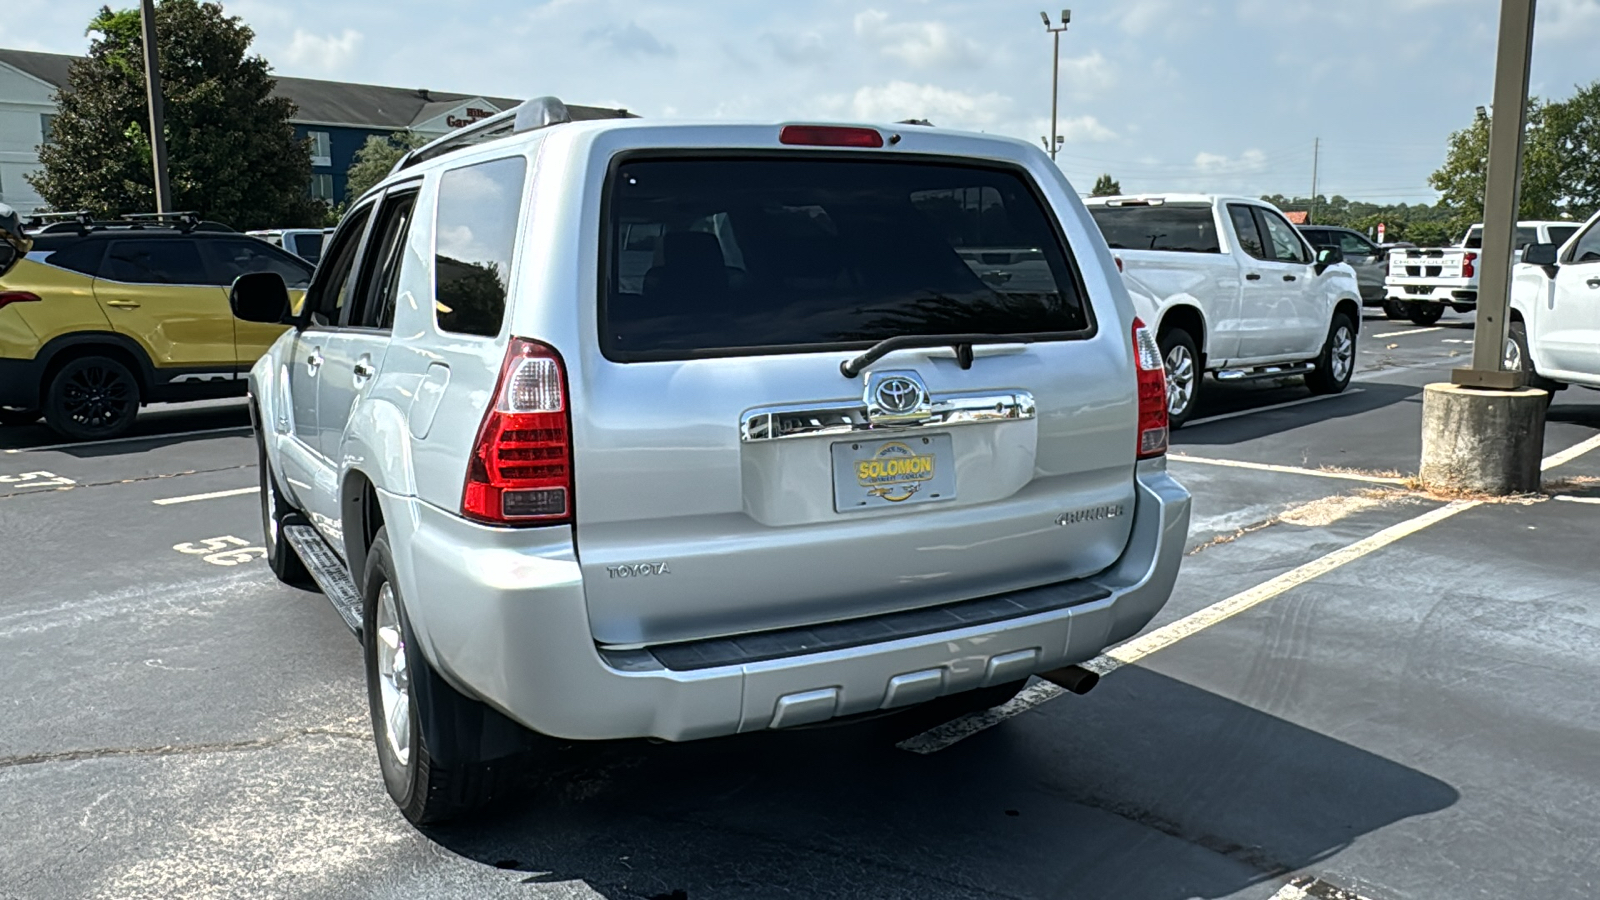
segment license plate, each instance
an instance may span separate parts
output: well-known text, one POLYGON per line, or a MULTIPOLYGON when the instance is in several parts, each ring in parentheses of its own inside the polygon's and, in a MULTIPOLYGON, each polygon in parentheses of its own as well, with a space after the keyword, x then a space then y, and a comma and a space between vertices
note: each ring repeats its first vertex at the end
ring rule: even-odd
POLYGON ((899 506, 953 499, 956 493, 953 441, 948 433, 883 440, 841 442, 832 445, 835 509, 841 512, 899 506))

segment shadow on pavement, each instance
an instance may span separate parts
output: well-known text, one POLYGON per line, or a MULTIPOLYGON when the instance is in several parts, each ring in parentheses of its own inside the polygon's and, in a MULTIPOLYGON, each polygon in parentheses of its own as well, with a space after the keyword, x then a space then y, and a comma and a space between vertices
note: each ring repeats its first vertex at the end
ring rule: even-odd
MULTIPOLYGON (((1263 412, 1259 414, 1214 422, 1189 425, 1171 434, 1174 448, 1197 445, 1229 445, 1257 439, 1323 421, 1357 417, 1372 411, 1410 400, 1420 403, 1422 388, 1416 386, 1378 382, 1366 382, 1359 385, 1360 393, 1348 393, 1325 401, 1263 412)), ((1207 385, 1214 392, 1238 388, 1207 385)), ((1266 401, 1260 406, 1282 401, 1266 401)), ((1202 410, 1200 416, 1214 413, 1202 410)))
POLYGON ((186 433, 232 428, 247 429, 251 426, 248 409, 243 399, 222 405, 210 403, 205 405, 160 407, 141 412, 130 431, 114 443, 98 444, 91 442, 81 446, 66 446, 68 441, 41 422, 26 426, 0 427, 0 450, 52 447, 78 458, 95 458, 126 453, 134 449, 141 451, 208 438, 212 435, 190 435, 186 433))
POLYGON ((764 734, 684 745, 612 745, 590 750, 536 793, 513 801, 520 807, 474 823, 430 830, 429 836, 451 851, 490 865, 527 872, 529 884, 581 880, 606 897, 699 899, 761 896, 894 897, 1136 897, 1153 900, 1224 897, 1326 858, 1363 836, 1397 821, 1446 809, 1459 798, 1449 785, 1392 761, 1151 671, 1130 667, 1111 676, 1088 698, 1064 698, 930 757, 895 750, 893 742, 929 724, 893 719, 840 728, 764 734))

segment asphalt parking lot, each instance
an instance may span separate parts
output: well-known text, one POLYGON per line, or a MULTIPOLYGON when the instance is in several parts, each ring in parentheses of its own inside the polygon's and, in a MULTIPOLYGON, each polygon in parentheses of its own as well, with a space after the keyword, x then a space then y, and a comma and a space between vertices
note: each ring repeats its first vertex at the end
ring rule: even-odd
POLYGON ((1552 406, 1546 439, 1548 495, 1498 502, 1420 494, 1406 484, 1418 461, 1421 390, 1470 356, 1471 323, 1454 314, 1428 329, 1368 314, 1356 383, 1342 396, 1311 399, 1301 385, 1212 387, 1196 420, 1175 436, 1171 468, 1197 497, 1188 556, 1173 600, 1145 635, 1094 662, 1106 676, 1083 698, 1037 685, 1006 709, 952 723, 920 714, 854 725, 677 745, 636 743, 580 748, 508 806, 469 824, 417 832, 390 806, 374 761, 359 648, 322 597, 277 584, 261 561, 255 454, 241 403, 151 410, 132 440, 63 448, 43 427, 0 430, 0 680, 0 898, 175 898, 179 897, 1034 898, 1591 898, 1600 893, 1600 565, 1600 392, 1568 391, 1552 406))

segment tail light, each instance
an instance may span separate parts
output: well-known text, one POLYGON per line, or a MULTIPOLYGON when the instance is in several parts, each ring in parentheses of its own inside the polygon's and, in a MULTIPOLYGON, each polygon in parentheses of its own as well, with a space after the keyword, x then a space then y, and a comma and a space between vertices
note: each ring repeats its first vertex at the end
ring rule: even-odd
POLYGON ((469 461, 462 503, 462 515, 477 521, 499 525, 547 525, 571 523, 573 508, 572 449, 564 368, 559 355, 552 347, 533 341, 513 337, 500 373, 492 402, 481 425, 469 461))
POLYGON ((1168 400, 1164 369, 1159 346, 1154 333, 1137 317, 1133 324, 1133 345, 1136 357, 1138 401, 1138 460, 1163 456, 1168 450, 1168 400))
POLYGON ((42 298, 36 294, 24 291, 0 291, 0 309, 10 304, 22 302, 40 302, 42 298))
POLYGON ((1479 254, 1468 252, 1464 256, 1461 272, 1463 277, 1470 278, 1476 276, 1475 265, 1479 254))
POLYGON ((1123 259, 1119 256, 1114 256, 1114 262, 1119 273, 1125 271, 1123 259))

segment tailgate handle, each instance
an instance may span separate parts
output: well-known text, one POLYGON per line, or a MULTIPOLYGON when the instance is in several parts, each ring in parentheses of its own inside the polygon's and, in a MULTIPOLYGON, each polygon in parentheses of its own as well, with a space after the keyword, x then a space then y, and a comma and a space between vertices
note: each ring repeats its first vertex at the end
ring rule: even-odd
POLYGON ((955 426, 1035 419, 1036 415, 1036 398, 1028 391, 1013 391, 1001 394, 949 395, 932 400, 927 416, 921 419, 885 425, 871 423, 866 405, 837 404, 829 406, 780 406, 751 410, 742 417, 740 431, 741 444, 825 435, 842 435, 867 431, 885 435, 908 429, 927 427, 947 428, 955 426))

